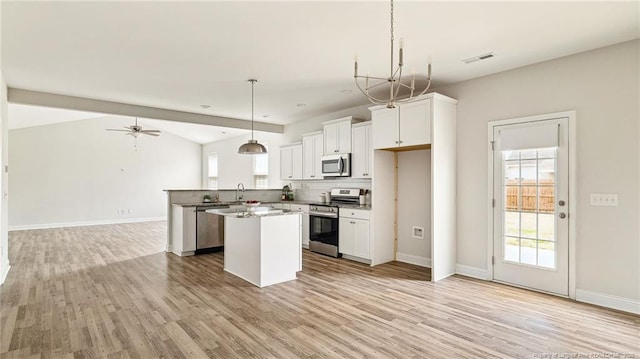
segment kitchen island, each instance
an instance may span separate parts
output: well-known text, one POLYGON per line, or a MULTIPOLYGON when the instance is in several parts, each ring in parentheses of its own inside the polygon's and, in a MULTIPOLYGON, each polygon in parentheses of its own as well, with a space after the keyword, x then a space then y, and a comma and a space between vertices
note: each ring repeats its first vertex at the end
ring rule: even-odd
POLYGON ((301 255, 302 243, 302 213, 297 211, 282 210, 265 207, 259 207, 241 211, 236 209, 215 209, 207 210, 208 213, 224 216, 224 270, 245 280, 259 287, 263 287, 296 279, 296 273, 302 269, 302 259, 301 255))

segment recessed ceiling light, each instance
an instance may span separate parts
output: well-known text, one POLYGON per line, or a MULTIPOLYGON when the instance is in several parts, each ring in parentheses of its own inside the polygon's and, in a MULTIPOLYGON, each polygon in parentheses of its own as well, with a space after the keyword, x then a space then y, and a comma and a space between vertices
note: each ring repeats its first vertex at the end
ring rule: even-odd
POLYGON ((199 106, 202 108, 205 109, 212 107, 209 105, 204 104, 199 106))
POLYGON ((299 103, 295 106, 300 107, 304 107, 307 105, 304 103, 299 103))
POLYGON ((226 131, 221 131, 221 134, 224 134, 222 135, 226 134, 226 131))
POLYGON ((473 57, 466 59, 462 60, 463 63, 468 64, 479 61, 488 59, 494 57, 495 57, 495 53, 491 52, 473 57))
POLYGON ((349 89, 344 89, 346 90, 341 90, 341 93, 345 94, 349 94, 353 92, 353 91, 349 89))

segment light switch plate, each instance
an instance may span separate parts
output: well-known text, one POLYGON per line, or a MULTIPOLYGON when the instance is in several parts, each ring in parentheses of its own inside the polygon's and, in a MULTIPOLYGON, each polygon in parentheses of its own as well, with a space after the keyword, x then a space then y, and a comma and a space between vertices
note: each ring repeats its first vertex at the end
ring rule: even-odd
POLYGON ((592 193, 590 196, 590 202, 591 206, 601 206, 618 207, 618 194, 610 194, 592 193))

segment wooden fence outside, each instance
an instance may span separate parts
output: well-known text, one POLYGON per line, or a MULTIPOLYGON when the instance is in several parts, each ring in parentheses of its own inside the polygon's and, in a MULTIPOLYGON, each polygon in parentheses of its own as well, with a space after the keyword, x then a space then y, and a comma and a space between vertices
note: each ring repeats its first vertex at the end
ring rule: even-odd
POLYGON ((522 180, 519 185, 519 180, 511 180, 507 180, 506 195, 506 210, 511 211, 541 212, 544 213, 553 213, 555 209, 555 184, 553 179, 543 180, 536 182, 536 180, 522 180), (518 203, 519 195, 520 190, 521 203, 518 203))

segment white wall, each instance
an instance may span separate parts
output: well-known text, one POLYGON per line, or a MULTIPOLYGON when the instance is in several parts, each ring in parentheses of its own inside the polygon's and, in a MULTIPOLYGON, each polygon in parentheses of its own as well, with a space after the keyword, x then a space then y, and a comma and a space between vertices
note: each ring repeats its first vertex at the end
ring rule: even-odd
POLYGON ((639 213, 639 98, 639 55, 640 41, 636 40, 592 51, 476 79, 441 88, 436 91, 458 99, 457 114, 457 160, 458 166, 457 195, 457 263, 473 267, 487 268, 487 229, 488 224, 487 201, 487 125, 489 121, 571 110, 577 110, 577 198, 572 200, 577 201, 576 263, 577 289, 625 298, 640 299, 640 243, 638 223, 639 213), (619 207, 591 207, 589 201, 590 193, 619 193, 619 207))
POLYGON ((9 270, 10 266, 8 255, 8 201, 4 194, 8 194, 8 175, 5 170, 5 166, 8 162, 8 132, 7 87, 1 71, 0 72, 0 149, 1 153, 0 160, 0 169, 1 173, 0 180, 0 266, 0 284, 3 283, 9 270))
MULTIPOLYGON (((2 71, 2 46, 0 46, 0 173, 0 231, 0 284, 3 283, 9 270, 10 266, 8 255, 8 204, 4 194, 8 193, 8 175, 5 170, 5 166, 8 162, 8 123, 7 86, 2 71)), ((2 17, 2 4, 0 1, 0 20, 2 17)), ((0 39, 2 27, 0 23, 0 39)))
POLYGON ((398 239, 397 256, 399 260, 406 261, 417 264, 431 266, 431 150, 418 150, 414 151, 398 152, 398 239), (418 226, 423 228, 424 239, 413 238, 413 226, 418 226))
MULTIPOLYGON (((202 146, 202 188, 208 188, 208 154, 214 152, 218 154, 218 189, 234 189, 242 182, 246 189, 255 188, 253 178, 253 167, 254 155, 245 155, 237 153, 239 147, 250 139, 252 135, 248 134, 221 141, 210 143, 202 146)), ((279 147, 284 144, 284 136, 279 134, 256 132, 253 137, 260 143, 268 145, 269 167, 269 183, 268 188, 281 188, 280 173, 280 154, 279 147)))
POLYGON ((297 142, 301 141, 301 134, 318 131, 323 130, 322 122, 327 121, 334 120, 349 116, 353 116, 355 118, 368 121, 371 119, 371 114, 368 108, 374 105, 370 104, 361 106, 347 109, 331 113, 315 116, 306 120, 293 123, 285 126, 284 133, 285 141, 293 142, 297 142))
POLYGON ((104 223, 166 217, 166 195, 163 189, 198 188, 200 183, 201 167, 201 145, 164 132, 158 137, 143 137, 138 140, 138 151, 134 152, 134 139, 121 132, 107 132, 105 128, 120 128, 131 124, 129 120, 111 117, 102 117, 93 119, 11 130, 9 152, 11 197, 9 201, 9 226, 16 229, 59 226, 69 224, 104 223), (119 214, 118 209, 131 210, 131 213, 119 214))

